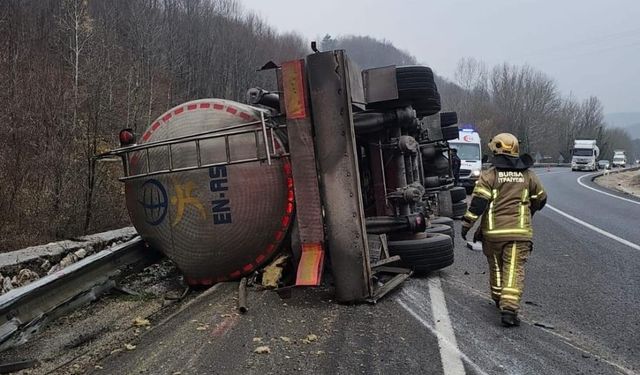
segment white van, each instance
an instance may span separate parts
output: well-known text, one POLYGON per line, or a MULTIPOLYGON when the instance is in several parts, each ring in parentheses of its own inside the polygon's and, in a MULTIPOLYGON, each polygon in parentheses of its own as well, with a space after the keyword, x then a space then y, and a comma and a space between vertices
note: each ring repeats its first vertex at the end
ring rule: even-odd
POLYGON ((481 143, 479 134, 473 128, 461 128, 459 131, 459 138, 448 142, 451 149, 456 149, 458 156, 461 160, 460 174, 459 179, 459 184, 465 188, 469 194, 473 191, 475 184, 480 174, 482 168, 481 143))

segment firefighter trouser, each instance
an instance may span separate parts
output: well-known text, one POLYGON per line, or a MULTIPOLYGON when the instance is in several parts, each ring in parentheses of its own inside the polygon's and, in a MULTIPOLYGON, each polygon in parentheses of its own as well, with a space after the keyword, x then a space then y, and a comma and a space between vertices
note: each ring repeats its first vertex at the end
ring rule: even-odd
POLYGON ((528 241, 512 241, 508 242, 504 241, 498 242, 483 241, 483 251, 487 258, 490 271, 490 280, 491 296, 494 301, 498 301, 501 310, 518 311, 520 307, 520 302, 524 287, 524 278, 525 274, 524 267, 532 248, 532 243, 528 241))

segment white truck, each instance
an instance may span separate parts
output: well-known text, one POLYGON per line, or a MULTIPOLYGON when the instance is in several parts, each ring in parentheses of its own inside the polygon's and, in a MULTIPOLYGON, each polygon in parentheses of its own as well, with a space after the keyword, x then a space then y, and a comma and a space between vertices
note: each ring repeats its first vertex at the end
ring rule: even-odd
POLYGON ((464 127, 464 124, 459 131, 459 137, 449 142, 450 149, 457 149, 457 154, 461 161, 459 180, 459 184, 467 189, 467 193, 471 193, 480 174, 482 168, 481 143, 479 133, 472 128, 464 127))
POLYGON ((612 162, 612 167, 620 167, 625 168, 626 166, 627 160, 625 152, 625 150, 614 150, 614 154, 612 162))
POLYGON ((575 140, 572 154, 571 167, 572 171, 582 170, 591 171, 596 171, 598 167, 597 164, 597 159, 599 155, 599 149, 596 143, 596 140, 575 140))

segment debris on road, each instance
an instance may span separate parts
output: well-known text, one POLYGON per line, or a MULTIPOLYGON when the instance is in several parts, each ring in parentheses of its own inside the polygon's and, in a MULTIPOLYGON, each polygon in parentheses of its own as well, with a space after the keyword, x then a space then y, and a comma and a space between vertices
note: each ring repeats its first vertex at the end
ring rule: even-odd
POLYGON ((553 326, 536 322, 538 323, 534 323, 534 326, 540 327, 546 329, 555 330, 555 327, 553 326))
POLYGON ((124 345, 127 350, 132 351, 136 349, 136 345, 130 344, 131 343, 127 343, 124 345))
POLYGON ((276 258, 274 261, 264 268, 262 278, 262 286, 268 289, 273 289, 278 287, 278 283, 282 277, 284 268, 289 258, 288 255, 283 254, 276 258))
POLYGON ((266 346, 258 346, 254 351, 254 353, 261 354, 270 354, 271 352, 271 351, 270 347, 266 346))
POLYGON ((308 344, 310 343, 318 340, 318 336, 314 334, 308 334, 302 341, 303 343, 308 344))
POLYGON ((240 282, 239 284, 238 293, 238 305, 237 307, 239 312, 243 314, 247 312, 248 311, 247 302, 247 278, 243 277, 240 282))
POLYGON ((133 326, 138 327, 145 327, 150 326, 150 321, 147 319, 139 317, 136 317, 133 321, 133 326))

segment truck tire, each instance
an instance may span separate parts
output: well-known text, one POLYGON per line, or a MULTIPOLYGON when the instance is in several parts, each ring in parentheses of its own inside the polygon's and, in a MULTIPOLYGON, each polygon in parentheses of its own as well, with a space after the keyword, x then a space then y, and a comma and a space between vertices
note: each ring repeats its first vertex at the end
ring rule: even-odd
POLYGON ((456 239, 456 233, 455 228, 454 221, 452 218, 444 217, 437 217, 432 219, 431 218, 430 223, 431 225, 440 224, 449 226, 451 229, 451 235, 452 239, 456 239))
POLYGON ((462 201, 466 199, 467 195, 466 188, 457 186, 450 189, 451 198, 454 203, 462 201))
POLYGON ((464 215, 467 209, 467 203, 463 201, 461 202, 457 202, 452 204, 452 218, 462 218, 464 215))
POLYGON ((454 259, 453 244, 451 237, 443 234, 431 233, 425 238, 416 240, 392 241, 388 242, 390 254, 395 255, 399 255, 405 265, 417 272, 421 273, 425 273, 443 268, 453 264, 454 259))
POLYGON ((449 160, 445 156, 440 154, 441 155, 436 155, 433 159, 425 163, 424 162, 425 175, 430 176, 441 176, 448 175, 450 171, 449 160))
POLYGON ((442 191, 438 193, 438 215, 446 217, 453 217, 454 212, 453 209, 453 203, 451 199, 451 195, 446 191, 442 191))
POLYGON ((430 162, 435 159, 438 155, 438 151, 435 146, 436 145, 430 144, 425 145, 421 146, 421 154, 423 159, 423 163, 427 163, 430 162))
POLYGON ((441 127, 446 127, 452 125, 454 125, 458 123, 458 119, 457 112, 441 112, 440 115, 440 121, 441 127))
POLYGON ((436 224, 432 223, 430 227, 426 228, 425 232, 430 233, 436 233, 445 234, 449 236, 453 239, 454 237, 454 232, 453 228, 447 225, 443 224, 436 224))
POLYGON ((450 126, 443 127, 441 128, 442 132, 442 139, 445 140, 453 140, 458 138, 459 136, 459 127, 456 125, 452 125, 450 126))
POLYGON ((453 228, 454 226, 454 220, 448 217, 434 217, 429 220, 432 225, 435 224, 443 224, 453 228))
POLYGON ((396 75, 398 94, 398 99, 376 103, 372 103, 367 106, 369 108, 393 108, 401 106, 410 105, 416 110, 417 117, 420 118, 438 113, 441 109, 441 99, 434 78, 433 72, 430 67, 422 66, 401 66, 396 68, 396 75))

